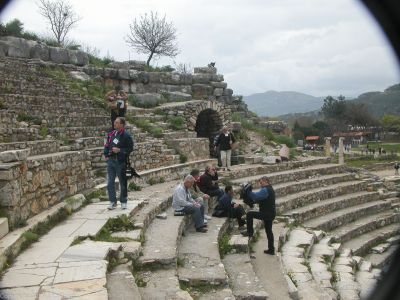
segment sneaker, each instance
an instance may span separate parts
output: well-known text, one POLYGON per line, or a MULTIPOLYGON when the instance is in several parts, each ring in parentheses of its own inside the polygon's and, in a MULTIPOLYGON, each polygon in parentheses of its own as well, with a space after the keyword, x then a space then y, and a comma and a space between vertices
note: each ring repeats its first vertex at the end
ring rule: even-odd
POLYGON ((108 205, 108 210, 112 210, 116 208, 117 207, 117 203, 115 202, 110 202, 109 207, 108 205))
POLYGON ((203 221, 203 224, 207 224, 208 222, 205 218, 203 221))
POLYGON ((205 228, 198 228, 197 227, 196 232, 206 233, 207 231, 207 229, 205 228))
POLYGON ((241 232, 242 236, 247 237, 251 237, 249 238, 253 237, 253 234, 250 234, 246 231, 248 230, 245 230, 241 232))
POLYGON ((126 208, 127 210, 127 203, 121 203, 121 209, 125 210, 126 208))
POLYGON ((207 220, 211 220, 212 218, 212 217, 208 215, 204 215, 204 219, 207 220))
POLYGON ((264 253, 267 254, 271 255, 275 255, 275 250, 273 249, 267 249, 269 250, 264 250, 264 253))

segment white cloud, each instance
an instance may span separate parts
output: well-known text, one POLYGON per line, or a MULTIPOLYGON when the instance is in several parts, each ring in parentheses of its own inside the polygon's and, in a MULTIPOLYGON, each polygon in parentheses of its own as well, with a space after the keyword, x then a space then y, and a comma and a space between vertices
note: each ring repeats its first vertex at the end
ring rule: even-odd
MULTIPOLYGON (((357 0, 337 0, 333 1, 309 0, 246 0, 198 0, 194 1, 180 0, 116 0, 112 1, 100 0, 69 0, 82 20, 72 32, 70 37, 77 41, 99 48, 103 56, 108 53, 117 60, 138 59, 145 60, 145 56, 137 54, 126 45, 124 38, 128 32, 128 26, 134 18, 152 10, 164 15, 176 25, 178 32, 178 43, 181 51, 175 61, 189 63, 193 66, 205 65, 211 61, 216 61, 219 72, 225 75, 225 79, 236 94, 248 94, 270 90, 293 90, 319 96, 344 94, 351 96, 370 90, 381 90, 399 81, 399 72, 392 50, 365 8, 357 0)), ((44 20, 38 14, 35 2, 27 0, 14 0, 0 18, 4 22, 18 17, 25 25, 26 29, 41 33, 46 32, 44 20)), ((155 62, 160 65, 173 63, 173 59, 163 58, 155 62)))

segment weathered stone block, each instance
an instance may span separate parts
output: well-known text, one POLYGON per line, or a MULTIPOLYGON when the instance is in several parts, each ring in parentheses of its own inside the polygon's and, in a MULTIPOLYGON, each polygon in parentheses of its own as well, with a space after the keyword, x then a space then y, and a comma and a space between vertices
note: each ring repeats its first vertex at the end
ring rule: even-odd
POLYGON ((17 150, 13 150, 5 151, 0 153, 0 161, 5 163, 18 161, 22 161, 26 160, 29 155, 30 151, 29 147, 28 149, 17 150))
POLYGON ((0 238, 4 237, 9 231, 8 220, 7 218, 0 218, 0 238))
POLYGON ((56 47, 49 47, 50 51, 50 60, 56 63, 67 64, 70 60, 69 54, 67 49, 60 48, 56 47))
POLYGON ((215 74, 217 73, 217 69, 214 67, 195 67, 194 70, 194 74, 205 74, 203 73, 210 74, 215 74))

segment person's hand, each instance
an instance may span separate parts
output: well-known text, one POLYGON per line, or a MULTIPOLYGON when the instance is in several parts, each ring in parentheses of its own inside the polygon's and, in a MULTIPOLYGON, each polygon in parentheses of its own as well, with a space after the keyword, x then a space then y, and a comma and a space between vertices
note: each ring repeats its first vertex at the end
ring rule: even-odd
POLYGON ((239 206, 239 204, 235 203, 234 206, 234 208, 238 208, 239 206))
POLYGON ((112 147, 112 152, 115 153, 119 153, 120 152, 120 148, 116 147, 112 147))
POLYGON ((209 200, 210 198, 211 197, 207 194, 204 194, 203 199, 205 200, 209 200))
POLYGON ((201 206, 200 203, 195 202, 194 205, 196 207, 200 207, 201 206))

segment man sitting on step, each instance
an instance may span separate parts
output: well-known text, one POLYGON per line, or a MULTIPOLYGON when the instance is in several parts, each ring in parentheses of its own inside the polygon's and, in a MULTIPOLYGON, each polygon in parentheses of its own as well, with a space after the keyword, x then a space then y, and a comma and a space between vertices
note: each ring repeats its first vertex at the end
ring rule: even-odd
POLYGON ((207 226, 204 222, 204 206, 197 202, 193 198, 190 191, 195 181, 194 177, 191 175, 187 175, 182 183, 177 186, 174 191, 173 196, 172 206, 176 214, 182 213, 186 215, 192 214, 194 217, 195 227, 197 232, 201 232, 203 233, 207 232, 207 226))
POLYGON ((215 197, 219 198, 224 194, 223 190, 219 188, 218 183, 214 180, 216 179, 215 175, 216 169, 211 166, 206 166, 205 171, 200 177, 199 187, 202 192, 212 197, 217 196, 215 197))
POLYGON ((248 195, 254 202, 259 204, 259 211, 252 211, 247 212, 246 216, 247 230, 240 233, 244 236, 252 237, 254 233, 253 224, 253 219, 256 218, 256 219, 263 220, 268 242, 268 250, 264 250, 264 253, 268 254, 273 255, 275 254, 274 245, 274 237, 272 229, 272 225, 276 215, 275 200, 275 193, 273 188, 269 180, 265 175, 259 179, 261 189, 257 192, 248 191, 248 195))
POLYGON ((210 220, 211 218, 207 213, 209 212, 210 196, 201 192, 198 186, 198 184, 200 180, 200 172, 198 169, 194 169, 189 173, 194 177, 195 181, 191 189, 190 190, 192 197, 198 202, 204 206, 204 210, 205 212, 204 217, 205 221, 204 221, 207 225, 207 220, 210 220))

